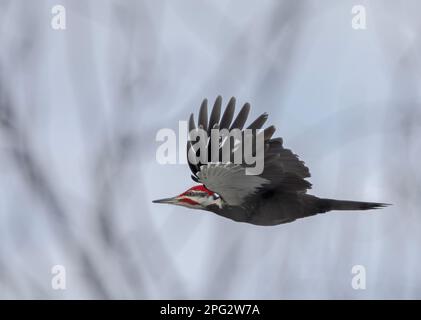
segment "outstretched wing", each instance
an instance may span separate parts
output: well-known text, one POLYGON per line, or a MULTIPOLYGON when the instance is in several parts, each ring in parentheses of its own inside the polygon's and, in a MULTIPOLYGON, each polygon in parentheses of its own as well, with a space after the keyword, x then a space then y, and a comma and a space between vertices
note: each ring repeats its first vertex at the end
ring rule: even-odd
POLYGON ((229 163, 225 164, 219 163, 213 164, 202 165, 200 172, 198 174, 199 181, 204 184, 206 188, 217 193, 228 203, 233 206, 240 206, 246 197, 251 194, 255 193, 265 185, 270 183, 270 181, 262 177, 255 175, 246 175, 244 166, 229 163))
MULTIPOLYGON (((264 171, 259 175, 245 175, 247 164, 236 165, 232 164, 232 159, 227 163, 211 163, 212 155, 212 149, 208 140, 207 157, 209 162, 205 163, 200 162, 200 151, 194 149, 192 142, 188 140, 187 149, 189 166, 192 172, 192 180, 202 183, 209 189, 217 193, 230 205, 238 205, 248 196, 261 191, 277 188, 289 192, 300 192, 305 193, 307 189, 311 188, 311 184, 304 179, 310 176, 309 170, 301 160, 291 150, 283 148, 283 142, 281 138, 271 139, 276 130, 274 126, 270 126, 263 130, 264 140, 264 171), (196 160, 191 163, 190 158, 196 160)), ((237 129, 243 130, 250 111, 250 104, 246 103, 234 119, 236 101, 234 97, 230 99, 221 119, 221 112, 222 98, 218 95, 208 120, 207 99, 203 100, 200 108, 197 128, 192 113, 189 120, 189 133, 201 127, 210 135, 211 129, 215 128, 232 130, 237 129)), ((258 130, 262 128, 268 116, 265 112, 249 125, 246 129, 258 130)), ((231 155, 234 155, 235 143, 230 144, 231 155)), ((218 152, 221 156, 223 142, 221 140, 218 152)))

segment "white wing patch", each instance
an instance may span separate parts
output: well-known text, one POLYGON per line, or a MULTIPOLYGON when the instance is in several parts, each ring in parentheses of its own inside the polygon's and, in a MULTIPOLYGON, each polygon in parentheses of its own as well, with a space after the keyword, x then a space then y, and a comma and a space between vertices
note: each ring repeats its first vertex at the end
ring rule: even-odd
POLYGON ((204 184, 206 188, 220 195, 229 205, 236 206, 240 206, 248 195, 254 193, 257 189, 265 184, 270 183, 270 181, 259 176, 253 175, 246 175, 245 167, 231 163, 209 163, 209 164, 201 166, 200 172, 196 173, 200 182, 204 184))

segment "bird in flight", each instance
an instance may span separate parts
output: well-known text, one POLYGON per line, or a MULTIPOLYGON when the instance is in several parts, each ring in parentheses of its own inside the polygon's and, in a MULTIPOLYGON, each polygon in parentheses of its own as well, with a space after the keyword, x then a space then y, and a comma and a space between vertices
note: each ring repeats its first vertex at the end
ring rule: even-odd
MULTIPOLYGON (((247 163, 232 163, 232 156, 225 162, 212 162, 212 152, 220 153, 225 142, 220 139, 218 148, 211 148, 209 141, 206 149, 208 161, 203 161, 199 151, 195 149, 190 138, 187 144, 188 163, 192 174, 192 179, 199 184, 191 188, 177 196, 153 201, 155 203, 165 203, 209 211, 226 218, 256 225, 269 226, 292 222, 297 219, 303 218, 334 210, 365 210, 382 208, 388 205, 384 203, 339 200, 320 198, 306 193, 312 186, 306 179, 310 177, 309 169, 305 165, 291 150, 284 148, 282 138, 272 138, 275 132, 275 126, 269 126, 263 130, 264 169, 259 175, 250 175, 246 174, 247 163)), ((244 127, 250 111, 250 104, 246 102, 234 120, 235 106, 236 101, 233 96, 228 103, 221 117, 222 98, 218 95, 208 121, 207 99, 203 100, 200 108, 197 128, 192 113, 189 120, 189 133, 199 128, 210 133, 212 129, 240 130, 244 134, 244 127)), ((256 132, 264 126, 268 116, 265 112, 246 128, 256 132)), ((231 143, 228 147, 232 155, 236 147, 236 143, 231 143)))

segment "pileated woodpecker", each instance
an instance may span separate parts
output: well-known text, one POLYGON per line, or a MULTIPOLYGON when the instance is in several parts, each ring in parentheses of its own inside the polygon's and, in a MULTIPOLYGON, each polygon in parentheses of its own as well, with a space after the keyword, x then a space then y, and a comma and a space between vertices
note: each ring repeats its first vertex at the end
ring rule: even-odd
MULTIPOLYGON (((307 194, 307 190, 311 188, 311 184, 304 178, 310 177, 309 169, 305 165, 291 150, 284 148, 282 138, 272 138, 275 131, 275 126, 270 126, 264 130, 264 171, 259 175, 246 175, 246 164, 235 164, 231 162, 210 162, 212 148, 207 148, 209 162, 205 163, 200 162, 200 156, 189 139, 187 147, 187 153, 192 152, 197 161, 193 161, 188 157, 189 166, 192 172, 192 179, 201 184, 192 187, 180 195, 170 198, 152 201, 156 203, 164 203, 183 206, 189 208, 206 210, 236 221, 268 226, 286 223, 302 218, 334 210, 363 210, 383 208, 389 204, 379 203, 326 199, 307 194)), ((199 112, 198 123, 200 128, 210 133, 211 129, 238 129, 243 131, 250 109, 250 103, 245 103, 233 122, 235 106, 235 97, 231 98, 221 118, 220 119, 222 99, 219 95, 214 104, 209 120, 207 110, 207 99, 203 101, 199 112)), ((265 112, 249 125, 247 129, 257 130, 262 128, 268 117, 265 112)), ((192 113, 189 120, 189 131, 197 130, 192 113)), ((221 151, 223 142, 220 140, 219 151, 221 151)), ((230 145, 231 151, 235 146, 230 145)))

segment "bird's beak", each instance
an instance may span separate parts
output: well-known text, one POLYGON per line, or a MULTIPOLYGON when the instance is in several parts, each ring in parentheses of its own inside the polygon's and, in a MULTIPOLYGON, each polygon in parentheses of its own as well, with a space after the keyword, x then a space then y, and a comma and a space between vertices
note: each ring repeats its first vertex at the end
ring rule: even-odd
POLYGON ((151 201, 154 203, 159 203, 172 204, 176 204, 178 201, 177 197, 173 197, 171 198, 167 198, 151 201))

